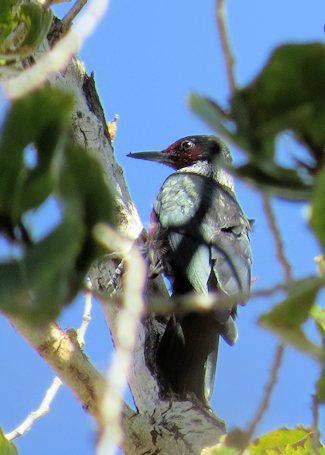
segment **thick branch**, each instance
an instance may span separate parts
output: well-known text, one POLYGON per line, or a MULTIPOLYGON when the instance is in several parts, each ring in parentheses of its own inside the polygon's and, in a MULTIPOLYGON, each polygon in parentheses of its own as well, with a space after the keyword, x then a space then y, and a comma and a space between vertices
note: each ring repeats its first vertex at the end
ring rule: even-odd
MULTIPOLYGON (((141 322, 138 330, 129 382, 138 411, 134 412, 125 404, 122 414, 122 423, 124 430, 123 448, 128 455, 144 453, 148 454, 199 454, 203 447, 215 444, 225 430, 223 422, 193 399, 178 401, 176 397, 165 397, 160 388, 159 378, 155 362, 157 343, 166 322, 151 315, 141 322)), ((143 229, 125 183, 122 170, 115 160, 112 149, 104 115, 95 86, 93 77, 88 77, 80 60, 73 58, 65 70, 52 76, 49 82, 53 85, 73 92, 75 96, 75 107, 72 117, 75 140, 90 149, 101 162, 106 176, 113 192, 119 231, 135 240, 143 229)), ((17 329, 52 367, 63 381, 67 384, 89 412, 100 422, 99 404, 105 385, 103 378, 91 364, 78 345, 74 332, 66 333, 54 324, 44 328, 33 328, 18 318, 8 316, 17 329)), ((116 320, 119 309, 117 302, 112 302, 112 296, 118 297, 120 282, 115 273, 120 261, 108 256, 94 266, 90 273, 94 290, 100 295, 106 318, 114 339, 116 339, 116 320)), ((158 292, 162 298, 170 299, 162 279, 159 278, 150 284, 148 294, 149 299, 158 292)), ((49 51, 49 46, 45 45, 39 55, 49 51)), ((57 34, 54 29, 53 36, 57 34)))
POLYGON ((95 369, 81 349, 77 340, 77 333, 72 330, 68 332, 63 331, 58 325, 53 323, 45 326, 37 326, 26 323, 22 318, 11 315, 5 315, 18 331, 46 361, 53 369, 63 382, 72 390, 74 394, 80 401, 85 409, 99 422, 100 420, 99 408, 98 404, 102 395, 105 385, 104 377, 95 369))

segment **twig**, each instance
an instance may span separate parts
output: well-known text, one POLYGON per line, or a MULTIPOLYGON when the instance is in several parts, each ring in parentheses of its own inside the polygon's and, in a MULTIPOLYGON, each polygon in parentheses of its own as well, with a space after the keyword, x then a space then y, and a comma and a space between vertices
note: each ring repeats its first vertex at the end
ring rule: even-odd
POLYGON ((166 315, 171 313, 182 314, 195 310, 196 311, 209 311, 213 309, 219 310, 222 308, 232 307, 233 304, 249 301, 256 298, 264 297, 268 297, 282 291, 289 292, 291 288, 293 288, 296 282, 288 283, 280 283, 272 287, 258 290, 251 293, 239 294, 232 296, 222 296, 217 293, 200 294, 194 293, 189 293, 184 296, 178 296, 167 300, 158 295, 149 302, 147 306, 147 312, 162 315, 166 315))
POLYGON ((273 367, 272 367, 268 384, 266 385, 262 400, 258 409, 255 416, 249 426, 247 431, 248 441, 253 435, 264 414, 268 408, 271 396, 277 381, 279 368, 280 368, 283 357, 284 351, 284 345, 279 344, 276 349, 273 367))
POLYGON ((271 206, 270 199, 267 195, 263 194, 263 206, 267 220, 275 241, 277 258, 278 258, 279 262, 282 266, 284 272, 285 278, 287 282, 291 282, 293 280, 293 276, 291 266, 285 255, 284 251, 284 247, 280 232, 277 225, 273 211, 271 206))
POLYGON ((63 382, 57 377, 55 377, 51 385, 46 392, 44 397, 39 407, 36 411, 32 411, 22 423, 15 429, 9 433, 6 434, 6 438, 9 440, 12 440, 23 435, 30 430, 33 424, 39 419, 44 416, 49 412, 51 404, 55 397, 59 389, 63 382))
MULTIPOLYGON (((265 389, 260 406, 259 407, 254 418, 248 428, 247 433, 247 440, 248 442, 254 433, 264 414, 267 411, 272 393, 276 384, 279 370, 281 365, 285 348, 284 344, 278 344, 275 355, 274 363, 270 373, 269 381, 265 389)), ((267 195, 263 195, 263 206, 267 220, 275 242, 277 257, 283 269, 287 285, 289 289, 293 282, 293 276, 291 266, 284 253, 284 248, 280 232, 277 226, 274 214, 273 213, 269 198, 267 195)), ((244 449, 240 452, 244 454, 244 449)))
POLYGON ((225 0, 217 0, 216 6, 217 18, 217 22, 219 33, 220 40, 222 47, 225 59, 227 76, 228 77, 228 81, 232 95, 236 90, 236 84, 234 74, 234 60, 230 46, 226 26, 226 22, 225 15, 226 17, 225 6, 225 0))
POLYGON ((31 67, 23 71, 17 76, 9 79, 2 82, 4 90, 9 98, 16 99, 21 97, 45 83, 52 74, 60 71, 67 66, 72 56, 76 54, 82 44, 91 34, 103 16, 109 4, 109 0, 93 0, 84 14, 78 18, 73 28, 62 38, 58 41, 54 47, 43 56, 31 67))
POLYGON ((94 235, 107 249, 119 251, 125 262, 125 268, 123 274, 123 298, 122 305, 116 320, 117 328, 115 340, 115 349, 107 377, 107 388, 103 399, 102 410, 102 417, 103 429, 98 446, 98 455, 113 455, 122 442, 123 436, 121 421, 123 406, 123 395, 127 385, 128 375, 131 367, 133 350, 135 344, 138 325, 144 312, 143 292, 146 278, 146 269, 142 256, 133 242, 118 234, 108 226, 101 224, 95 227, 94 235))
POLYGON ((312 414, 313 418, 312 425, 312 444, 314 452, 315 455, 320 455, 319 444, 320 439, 319 422, 319 403, 316 394, 312 394, 312 414))
POLYGON ((38 2, 44 5, 44 6, 49 8, 50 7, 54 5, 54 4, 65 3, 71 2, 71 0, 38 0, 38 2))
POLYGON ((77 331, 77 337, 80 347, 83 348, 85 343, 85 337, 89 324, 91 320, 92 298, 91 284, 89 279, 87 283, 87 287, 85 291, 85 295, 84 308, 82 321, 80 326, 78 330, 77 331))
POLYGON ((72 22, 86 4, 88 0, 77 0, 73 6, 67 14, 63 17, 62 21, 65 27, 69 27, 70 26, 72 22))
MULTIPOLYGON (((24 434, 29 431, 34 423, 39 419, 49 413, 50 405, 51 405, 61 385, 63 384, 60 378, 56 376, 53 381, 51 385, 46 392, 44 397, 39 407, 36 411, 32 411, 22 423, 15 429, 6 435, 7 440, 12 440, 24 434)), ((85 293, 85 302, 83 316, 82 321, 80 327, 77 331, 77 338, 81 349, 84 345, 85 335, 87 330, 91 319, 90 314, 92 305, 91 298, 92 300, 91 290, 87 289, 85 293)))

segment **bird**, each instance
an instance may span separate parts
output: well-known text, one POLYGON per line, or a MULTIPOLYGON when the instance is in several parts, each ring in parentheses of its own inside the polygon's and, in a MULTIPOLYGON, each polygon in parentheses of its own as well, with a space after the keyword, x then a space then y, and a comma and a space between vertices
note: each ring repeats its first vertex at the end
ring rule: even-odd
MULTIPOLYGON (((228 169, 233 160, 229 149, 221 138, 211 135, 194 135, 181 138, 160 152, 136 152, 127 154, 132 158, 154 161, 171 167, 174 171, 165 181, 154 200, 146 248, 149 265, 149 274, 152 278, 162 273, 166 276, 170 283, 173 297, 182 296, 192 293, 204 294, 214 292, 223 297, 249 293, 251 282, 251 260, 250 233, 253 222, 247 218, 237 200, 234 188, 234 180, 228 169)), ((238 305, 232 304, 204 312, 193 310, 184 314, 171 314, 157 349, 157 363, 164 389, 181 399, 195 396, 203 405, 209 407, 214 387, 219 341, 220 336, 231 346, 237 341, 237 330, 235 320, 238 305)))

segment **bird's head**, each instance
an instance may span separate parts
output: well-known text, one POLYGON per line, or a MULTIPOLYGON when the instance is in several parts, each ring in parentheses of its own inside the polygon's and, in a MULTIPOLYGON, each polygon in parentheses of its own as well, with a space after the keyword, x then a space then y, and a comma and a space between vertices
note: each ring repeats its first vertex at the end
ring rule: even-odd
POLYGON ((159 162, 167 165, 177 170, 190 166, 200 161, 209 161, 211 162, 217 159, 231 164, 231 155, 229 150, 222 140, 214 136, 208 135, 195 135, 193 136, 188 136, 178 140, 165 149, 159 152, 150 151, 144 152, 129 153, 127 156, 134 158, 159 162))

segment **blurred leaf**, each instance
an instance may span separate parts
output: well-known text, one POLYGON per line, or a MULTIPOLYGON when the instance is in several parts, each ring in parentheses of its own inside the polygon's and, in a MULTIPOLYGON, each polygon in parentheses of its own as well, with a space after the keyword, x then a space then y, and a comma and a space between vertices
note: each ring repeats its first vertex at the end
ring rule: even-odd
POLYGON ((238 175, 259 188, 281 197, 297 199, 309 199, 311 195, 312 176, 307 176, 306 169, 312 172, 314 168, 319 169, 325 164, 325 155, 323 149, 325 141, 325 92, 323 88, 325 77, 325 46, 321 43, 309 43, 307 44, 289 44, 278 47, 273 53, 262 71, 252 83, 244 88, 236 91, 231 102, 231 112, 227 113, 216 103, 210 99, 192 93, 189 99, 190 107, 219 133, 242 148, 247 153, 248 163, 234 170, 238 175), (278 134, 288 130, 292 130, 297 139, 306 146, 313 158, 305 163, 297 160, 297 167, 305 170, 300 174, 296 169, 283 167, 276 162, 275 151, 275 141, 278 134))
MULTIPOLYGON (((67 152, 67 159, 64 168, 59 171, 60 175, 60 185, 58 195, 62 196, 66 203, 72 203, 72 208, 75 203, 75 197, 81 202, 83 210, 82 213, 82 222, 86 229, 86 233, 81 250, 76 263, 77 268, 81 273, 85 273, 94 259, 104 252, 103 248, 93 238, 93 227, 100 222, 105 222, 110 224, 114 224, 114 218, 112 197, 108 186, 103 176, 102 168, 97 159, 84 149, 77 146, 71 146, 67 152)), ((65 211, 70 212, 71 208, 67 206, 65 211)))
POLYGON ((237 134, 249 143, 250 153, 254 155, 271 159, 274 154, 274 140, 277 134, 288 129, 294 132, 299 141, 303 142, 310 151, 316 161, 323 161, 323 148, 325 141, 325 93, 323 85, 325 78, 325 48, 323 44, 318 42, 303 44, 289 44, 278 47, 273 53, 262 71, 250 85, 236 92, 232 101, 232 114, 237 126, 237 134))
POLYGON ((320 275, 323 275, 321 276, 325 277, 325 259, 324 255, 318 255, 318 256, 314 258, 314 260, 316 263, 317 269, 320 275))
MULTIPOLYGON (((314 455, 313 443, 312 438, 313 437, 311 429, 300 426, 292 429, 286 428, 281 428, 265 434, 258 438, 249 445, 249 449, 252 455, 276 455, 280 454, 287 455, 314 455)), ((325 455, 324 449, 320 444, 320 455, 325 455)))
MULTIPOLYGON (((230 170, 251 184, 263 190, 285 198, 306 200, 311 198, 312 186, 304 181, 296 170, 280 166, 270 158, 264 157, 259 157, 258 154, 249 154, 250 160, 248 163, 239 167, 231 167, 230 170)), ((223 135, 236 143, 245 150, 250 150, 250 145, 248 140, 244 137, 234 133, 234 123, 226 119, 217 104, 207 98, 192 94, 189 98, 189 102, 192 109, 202 117, 206 122, 223 135)))
MULTIPOLYGON (((241 139, 241 138, 236 136, 232 130, 234 130, 234 123, 227 120, 219 107, 215 102, 208 98, 192 93, 188 99, 189 104, 192 110, 197 113, 200 117, 214 129, 226 137, 231 139, 239 144, 241 139)), ((242 146, 244 148, 249 145, 243 139, 242 146)))
POLYGON ((307 319, 314 304, 318 292, 320 288, 324 283, 322 279, 318 277, 310 277, 294 283, 287 299, 273 308, 270 312, 261 316, 258 322, 264 327, 276 333, 283 341, 292 345, 298 349, 320 360, 324 359, 324 354, 322 349, 308 339, 306 337, 300 327, 307 319))
POLYGON ((299 327, 308 318, 310 310, 315 303, 315 299, 320 288, 325 283, 321 278, 312 276, 301 280, 294 283, 287 299, 283 302, 272 309, 269 313, 262 316, 261 320, 275 326, 286 328, 292 328, 299 327))
POLYGON ((266 192, 285 198, 303 200, 310 199, 312 190, 312 186, 305 183, 296 171, 292 169, 282 167, 270 160, 259 161, 255 160, 235 169, 235 173, 251 184, 266 192))
POLYGON ((27 32, 23 42, 22 43, 22 47, 30 48, 34 48, 38 46, 46 36, 49 30, 53 17, 53 15, 50 9, 39 3, 30 2, 21 5, 21 18, 24 19, 27 27, 27 32))
POLYGON ((31 54, 46 36, 49 30, 53 17, 51 10, 38 2, 30 1, 25 3, 18 0, 2 0, 1 5, 0 20, 0 58, 10 60, 17 58, 24 58, 31 54))
POLYGON ((70 116, 72 105, 72 96, 57 89, 46 88, 33 93, 14 103, 7 116, 0 139, 0 167, 2 174, 0 181, 0 229, 21 246, 21 258, 0 264, 0 307, 5 311, 24 315, 34 321, 46 321, 57 316, 62 306, 70 302, 82 287, 84 278, 93 260, 103 253, 103 249, 93 238, 93 228, 98 222, 113 223, 112 198, 100 164, 90 152, 72 142, 70 116), (62 221, 56 229, 38 242, 16 235, 17 229, 23 228, 24 214, 32 208, 37 208, 46 200, 49 195, 53 195, 60 205, 62 221), (24 158, 25 147, 33 145, 38 158, 34 167, 29 167, 24 158))
POLYGON ((1 171, 0 186, 0 217, 10 219, 11 225, 15 225, 24 211, 37 206, 48 197, 54 187, 51 174, 51 161, 55 150, 62 137, 67 133, 70 124, 69 117, 73 103, 72 96, 65 92, 59 91, 49 87, 33 93, 15 102, 8 113, 2 131, 0 142, 0 167, 1 171), (38 162, 35 169, 30 169, 24 162, 24 150, 31 144, 36 145, 38 156, 38 162))
POLYGON ((314 305, 311 310, 310 314, 311 316, 315 321, 319 332, 325 343, 325 308, 322 308, 318 305, 314 305))
POLYGON ((18 455, 18 452, 16 448, 11 442, 6 439, 0 427, 0 455, 18 455))
POLYGON ((312 201, 312 210, 310 223, 318 238, 325 252, 325 169, 318 174, 316 178, 316 182, 313 196, 312 201))
MULTIPOLYGON (((314 305, 311 310, 311 316, 314 320, 318 329, 319 333, 322 338, 322 344, 324 349, 325 345, 325 308, 321 308, 319 305, 314 305)), ((325 401, 325 364, 324 362, 322 371, 320 377, 317 382, 316 386, 316 390, 317 398, 319 402, 324 403, 325 401)))
POLYGON ((1 0, 0 19, 0 52, 2 49, 3 43, 13 30, 17 27, 18 21, 16 16, 13 10, 14 6, 17 2, 16 0, 1 0))
POLYGON ((0 282, 2 283, 0 293, 0 305, 3 310, 12 313, 18 313, 33 319, 38 322, 53 319, 57 316, 61 307, 73 297, 82 283, 83 276, 78 276, 75 270, 75 259, 80 251, 80 246, 84 233, 83 227, 77 218, 73 221, 69 220, 64 222, 53 232, 40 242, 28 248, 23 259, 0 264, 0 282))

